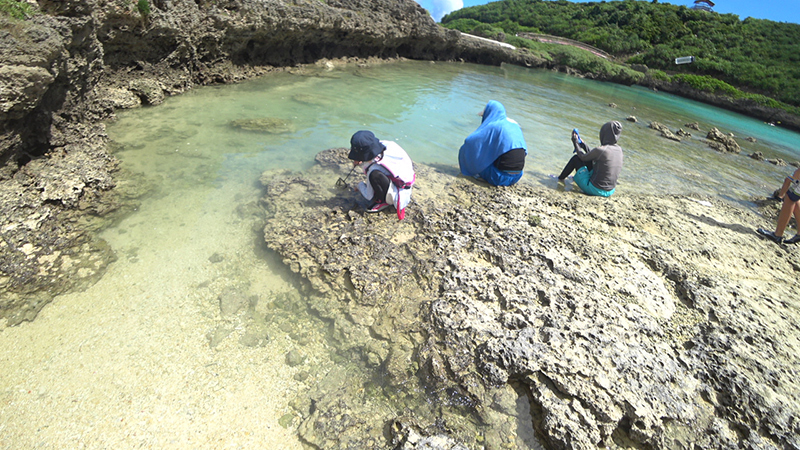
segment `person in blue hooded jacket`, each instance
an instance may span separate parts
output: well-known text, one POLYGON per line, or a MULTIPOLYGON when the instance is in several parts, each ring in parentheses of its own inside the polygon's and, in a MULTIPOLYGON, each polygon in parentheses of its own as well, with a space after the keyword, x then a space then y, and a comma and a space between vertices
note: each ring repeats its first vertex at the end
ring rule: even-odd
POLYGON ((499 101, 490 100, 482 112, 482 121, 480 126, 466 138, 459 151, 459 165, 462 174, 466 176, 478 177, 495 186, 509 186, 514 184, 522 177, 527 148, 522 131, 518 123, 507 117, 505 108, 499 101))

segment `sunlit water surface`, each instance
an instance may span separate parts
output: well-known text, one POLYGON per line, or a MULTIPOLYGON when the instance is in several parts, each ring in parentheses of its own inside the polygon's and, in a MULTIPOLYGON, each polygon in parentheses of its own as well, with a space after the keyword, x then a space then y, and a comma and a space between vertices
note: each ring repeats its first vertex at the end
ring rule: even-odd
MULTIPOLYGON (((700 193, 750 206, 749 199, 770 193, 790 170, 746 157, 759 150, 768 158, 799 159, 800 135, 732 113, 646 89, 595 82, 539 70, 421 62, 405 62, 374 67, 277 74, 236 85, 200 88, 165 101, 164 105, 121 112, 108 128, 125 172, 144 174, 144 179, 120 180, 121 184, 144 181, 151 190, 135 213, 102 234, 119 257, 100 282, 85 291, 59 297, 34 321, 1 332, 0 443, 3 448, 187 448, 299 448, 287 402, 309 388, 337 363, 320 325, 301 311, 275 313, 280 299, 296 292, 290 277, 276 258, 265 251, 256 224, 259 174, 272 168, 307 169, 321 149, 348 146, 354 131, 370 128, 379 138, 397 141, 416 162, 457 166, 457 152, 465 137, 479 125, 478 114, 489 99, 499 100, 523 129, 529 152, 523 181, 557 189, 553 178, 571 155, 570 131, 577 127, 588 144, 597 144, 599 126, 610 119, 622 121, 625 162, 618 193, 700 193), (247 336, 239 320, 220 313, 220 297, 232 291, 247 297, 252 321, 265 330, 262 336, 247 336), (711 126, 740 137, 741 156, 713 152, 702 139, 711 126), (290 128, 276 135, 232 128, 232 120, 267 118, 284 119, 290 128), (693 132, 694 136, 679 143, 664 139, 647 125, 652 121, 693 132), (306 358, 301 365, 287 364, 287 353, 299 350, 306 358), (699 122, 702 133, 684 127, 688 122, 699 122), (639 123, 624 121, 633 114, 639 123)), ((524 411, 520 413, 519 445, 531 445, 524 411)))

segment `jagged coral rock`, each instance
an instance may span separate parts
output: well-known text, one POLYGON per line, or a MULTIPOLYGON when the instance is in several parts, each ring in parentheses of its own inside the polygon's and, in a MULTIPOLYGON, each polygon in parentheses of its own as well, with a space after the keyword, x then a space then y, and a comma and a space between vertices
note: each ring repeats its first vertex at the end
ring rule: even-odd
MULTIPOLYGON (((797 446, 797 426, 791 418, 800 403, 791 381, 799 358, 791 346, 774 346, 775 334, 796 340, 789 324, 800 319, 787 299, 798 286, 791 271, 771 271, 770 267, 791 267, 791 253, 769 251, 775 246, 751 232, 763 220, 754 213, 725 203, 682 196, 646 196, 617 193, 612 201, 522 184, 507 188, 493 188, 443 170, 417 165, 418 181, 405 220, 399 221, 391 214, 366 214, 355 193, 334 188, 332 180, 348 171, 345 148, 320 153, 319 164, 304 174, 265 173, 266 241, 319 295, 309 295, 310 307, 331 322, 344 352, 374 366, 377 357, 399 399, 427 391, 432 408, 401 420, 424 428, 447 416, 445 434, 469 445, 477 444, 474 423, 504 424, 494 416, 496 393, 513 383, 525 392, 535 414, 532 421, 547 447, 577 449, 608 445, 619 435, 649 448, 763 446, 797 446), (473 413, 478 419, 460 421, 452 408, 473 413), (376 339, 388 347, 379 354, 373 351, 376 339), (733 431, 726 423, 735 423, 743 433, 733 431), (659 214, 652 214, 651 204, 659 204, 659 214), (531 225, 532 213, 542 219, 531 225)), ((347 445, 365 445, 378 434, 371 421, 391 422, 400 419, 376 404, 365 406, 343 388, 314 397, 319 410, 300 427, 309 442, 326 442, 324 419, 346 413, 352 420, 334 432, 348 437, 347 445)), ((507 446, 500 435, 485 434, 481 446, 507 446)))

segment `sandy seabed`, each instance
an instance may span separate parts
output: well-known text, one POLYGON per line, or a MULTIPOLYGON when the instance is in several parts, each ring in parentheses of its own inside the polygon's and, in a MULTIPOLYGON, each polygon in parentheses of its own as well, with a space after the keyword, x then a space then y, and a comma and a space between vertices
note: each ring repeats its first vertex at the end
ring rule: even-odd
MULTIPOLYGON (((215 448, 302 448, 292 428, 278 423, 290 410, 287 404, 303 385, 292 378, 302 367, 287 366, 286 354, 298 345, 286 334, 272 332, 266 345, 247 347, 236 338, 244 332, 241 318, 221 317, 217 287, 230 283, 246 284, 250 292, 271 293, 290 289, 289 284, 271 271, 266 262, 256 256, 248 221, 235 219, 233 191, 212 191, 208 195, 174 196, 143 204, 141 210, 104 234, 119 257, 100 281, 83 292, 60 296, 43 309, 35 321, 0 329, 0 449, 63 448, 215 448), (231 328, 231 334, 213 348, 208 337, 224 322, 231 328), (213 253, 221 257, 221 262, 208 259, 213 253)), ((324 345, 318 340, 303 350, 308 353, 316 345, 324 345)))

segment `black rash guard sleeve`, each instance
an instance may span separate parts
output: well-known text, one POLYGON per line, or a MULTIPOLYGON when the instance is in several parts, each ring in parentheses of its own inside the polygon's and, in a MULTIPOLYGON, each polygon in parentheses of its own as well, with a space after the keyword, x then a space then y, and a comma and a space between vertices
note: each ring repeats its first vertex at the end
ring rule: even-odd
POLYGON ((502 155, 495 160, 494 165, 498 170, 511 172, 523 170, 526 154, 525 149, 519 148, 518 149, 514 149, 507 152, 502 155))

